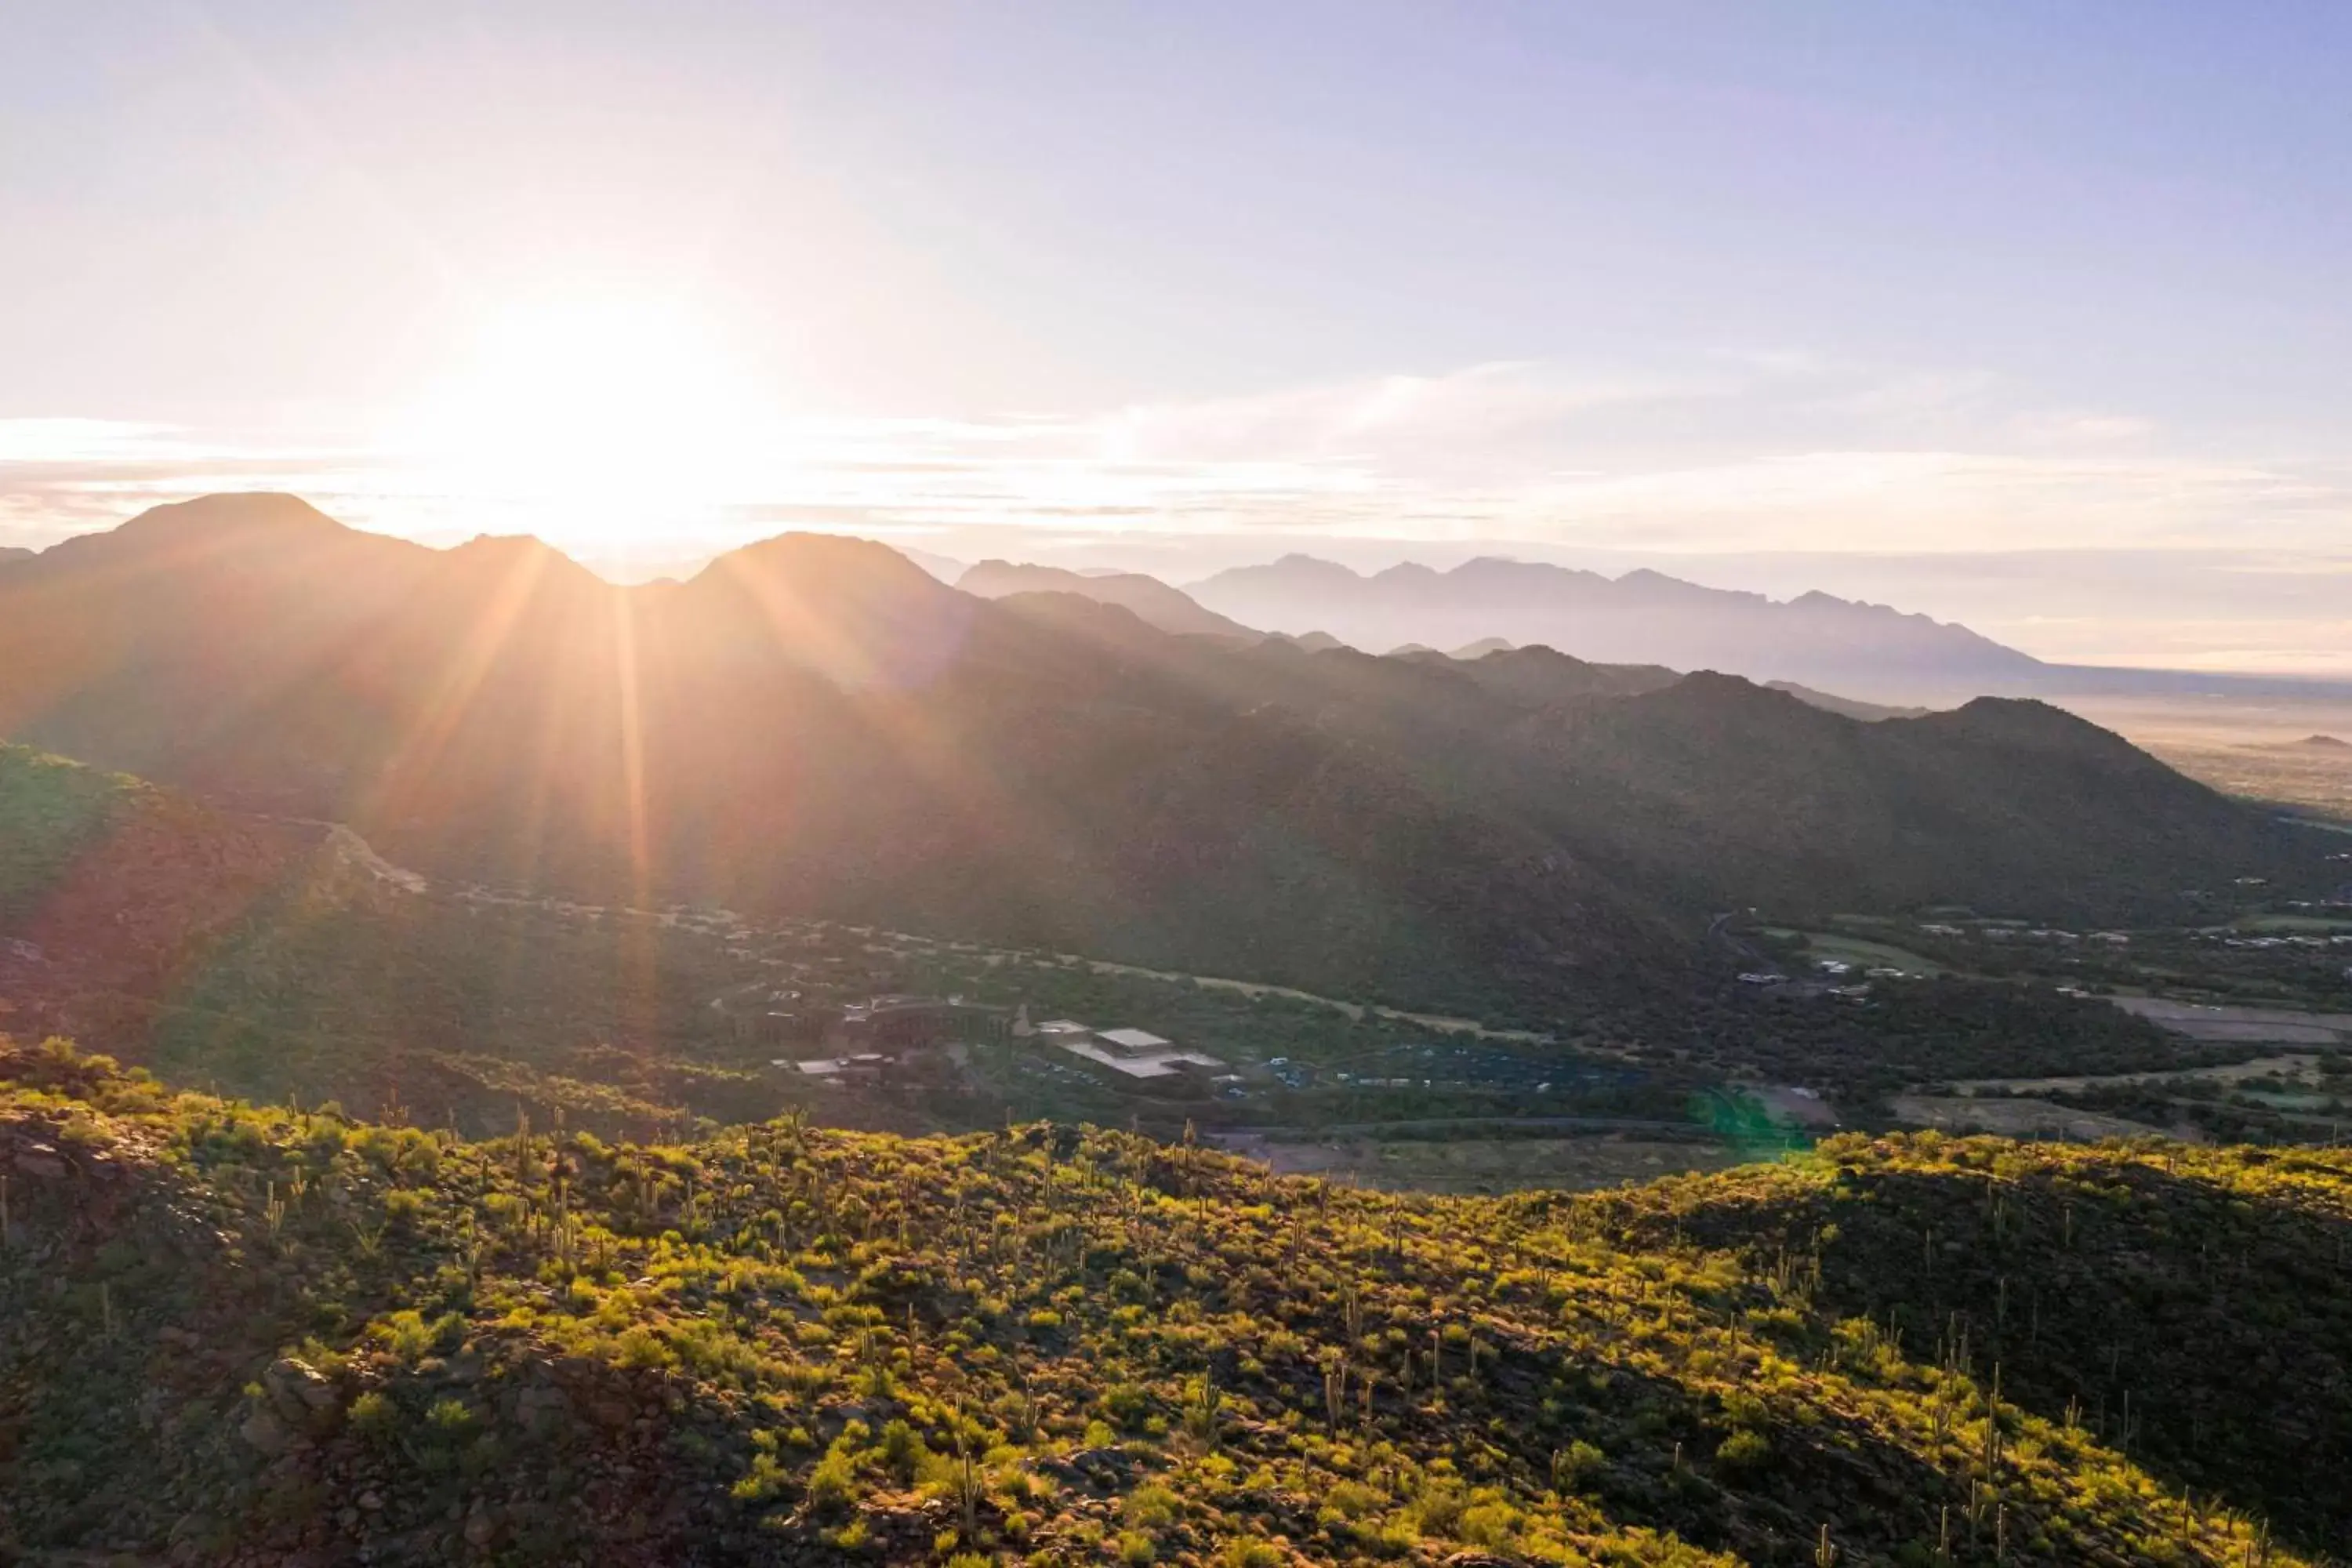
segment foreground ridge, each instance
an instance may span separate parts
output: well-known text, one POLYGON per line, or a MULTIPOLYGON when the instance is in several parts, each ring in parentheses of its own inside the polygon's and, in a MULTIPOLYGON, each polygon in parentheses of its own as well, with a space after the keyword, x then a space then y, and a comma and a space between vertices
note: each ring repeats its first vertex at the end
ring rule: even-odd
POLYGON ((1289 1561, 2294 1563, 2345 1526, 2344 1235, 2352 1223, 2352 1156, 2158 1145, 2050 1148, 1989 1140, 1841 1138, 1791 1163, 1597 1194, 1433 1199, 1346 1190, 1192 1146, 1047 1123, 961 1138, 903 1139, 767 1122, 679 1146, 614 1145, 557 1127, 490 1140, 186 1094, 57 1042, 0 1052, 0 1553, 103 1549, 188 1563, 1160 1562, 1268 1568, 1289 1561), (2194 1285, 2245 1331, 2191 1343, 2173 1309, 2194 1285), (2084 1382, 2109 1378, 2126 1397, 2084 1399, 2084 1382))

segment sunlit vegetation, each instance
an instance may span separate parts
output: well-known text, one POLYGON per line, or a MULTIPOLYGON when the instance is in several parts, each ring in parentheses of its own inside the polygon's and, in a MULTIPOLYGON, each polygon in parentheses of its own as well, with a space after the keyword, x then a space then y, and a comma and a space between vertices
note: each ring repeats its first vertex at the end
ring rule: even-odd
POLYGON ((653 1146, 538 1125, 488 1140, 184 1093, 55 1044, 1 1056, 0 1541, 18 1549, 147 1552, 190 1563, 371 1551, 377 1562, 1166 1563, 1272 1568, 1290 1562, 2296 1563, 2347 1524, 2345 1227, 2352 1224, 2352 1156, 2148 1148, 2047 1149, 1986 1141, 1838 1139, 1793 1162, 1584 1197, 1433 1198, 1359 1192, 1122 1132, 1040 1123, 919 1141, 814 1129, 791 1118, 653 1146))

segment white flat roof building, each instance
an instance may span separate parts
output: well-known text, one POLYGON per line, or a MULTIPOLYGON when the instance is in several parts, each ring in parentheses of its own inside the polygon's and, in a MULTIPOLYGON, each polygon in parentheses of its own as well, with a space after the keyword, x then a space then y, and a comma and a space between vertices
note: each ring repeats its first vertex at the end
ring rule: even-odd
POLYGON ((1219 1059, 1196 1052, 1163 1050, 1148 1055, 1123 1055, 1108 1051, 1089 1040, 1076 1038, 1058 1041, 1061 1049, 1130 1078, 1150 1079, 1172 1076, 1189 1066, 1213 1069, 1226 1065, 1219 1059))

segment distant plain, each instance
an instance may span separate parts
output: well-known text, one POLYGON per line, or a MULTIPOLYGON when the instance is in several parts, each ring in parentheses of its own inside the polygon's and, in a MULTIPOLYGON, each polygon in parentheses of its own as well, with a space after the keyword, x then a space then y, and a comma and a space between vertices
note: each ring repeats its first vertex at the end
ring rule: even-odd
POLYGON ((2231 795, 2278 803, 2352 824, 2352 700, 2326 698, 2305 700, 2268 697, 2134 697, 2065 699, 2061 705, 2094 722, 2115 731, 2188 774, 2231 795), (2312 743, 2315 736, 2341 742, 2341 745, 2312 743))

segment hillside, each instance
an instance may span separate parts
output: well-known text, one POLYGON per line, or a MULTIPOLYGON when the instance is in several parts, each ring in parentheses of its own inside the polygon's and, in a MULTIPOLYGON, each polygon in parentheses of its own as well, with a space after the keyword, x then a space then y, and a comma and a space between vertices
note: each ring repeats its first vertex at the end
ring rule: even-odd
POLYGON ((62 1549, 183 1563, 1124 1563, 1272 1568, 1289 1563, 2305 1563, 2346 1528, 2344 1227, 2352 1221, 2352 1167, 2341 1155, 1843 1139, 1797 1163, 1587 1197, 1437 1198, 1370 1194, 1127 1134, 1039 1124, 953 1140, 906 1141, 772 1122, 655 1148, 535 1128, 489 1142, 177 1094, 55 1047, 0 1054, 0 1166, 9 1177, 0 1314, 0 1548, 39 1561, 62 1549), (2193 1325, 2175 1303, 2212 1298, 2193 1325))
POLYGON ((1063 569, 991 559, 972 566, 954 580, 959 590, 984 599, 1001 599, 1016 594, 1066 593, 1129 610, 1148 625, 1171 634, 1227 637, 1248 641, 1259 640, 1264 634, 1204 608, 1182 592, 1141 574, 1087 574, 1063 569))
POLYGON ((1543 644, 1595 662, 1717 670, 1875 697, 2008 689, 2042 669, 2038 661, 1958 626, 1816 592, 1781 602, 1756 594, 1707 588, 1643 568, 1618 577, 1539 563, 1482 557, 1442 572, 1409 562, 1367 576, 1329 562, 1295 554, 1265 565, 1232 569, 1189 586, 1190 596, 1212 610, 1269 631, 1297 632, 1317 626, 1359 647, 1382 648, 1407 642, 1450 648, 1486 638, 1543 644))
POLYGON ((345 529, 289 497, 213 497, 58 545, 0 581, 0 732, 254 812, 346 824, 391 858, 438 877, 571 889, 598 903, 696 898, 738 909, 837 917, 1456 1010, 1679 986, 1709 914, 1757 903, 1803 912, 1969 900, 1991 911, 2110 918, 2242 875, 2293 879, 2313 857, 2290 830, 2187 782, 2103 731, 2029 703, 1864 725, 1732 679, 1589 662, 1530 647, 1463 662, 1165 635, 1124 609, 1059 593, 984 601, 946 587, 887 548, 839 536, 788 535, 727 554, 688 583, 615 588, 534 541, 485 538, 444 552, 345 529))
POLYGON ((257 907, 322 893, 349 881, 321 827, 232 818, 170 791, 16 746, 0 744, 0 991, 12 1028, 75 1031, 108 1040, 142 1037, 161 998, 187 982, 205 954, 257 907))
MULTIPOLYGON (((1825 913, 1840 898, 1885 909, 1947 901, 1998 911, 2115 921, 2182 909, 2180 890, 2207 884, 2179 879, 2210 856, 2264 858, 2263 829, 2214 810, 2220 798, 2111 734, 2039 701, 1981 698, 1954 711, 1864 722, 1726 677, 1697 674, 1640 700, 1592 705, 1529 729, 1528 743, 1544 756, 1559 795, 1526 808, 1556 818, 1561 837, 1574 843, 1586 823, 1606 822, 1607 837, 1581 841, 1613 879, 1637 881, 1664 898, 1825 913)), ((2317 871, 2317 844, 2304 850, 2303 876, 2317 871)))

